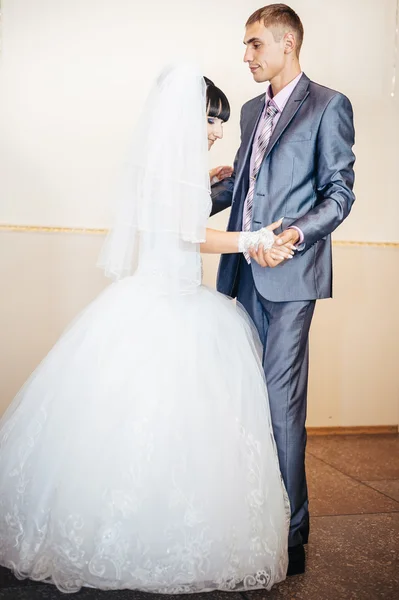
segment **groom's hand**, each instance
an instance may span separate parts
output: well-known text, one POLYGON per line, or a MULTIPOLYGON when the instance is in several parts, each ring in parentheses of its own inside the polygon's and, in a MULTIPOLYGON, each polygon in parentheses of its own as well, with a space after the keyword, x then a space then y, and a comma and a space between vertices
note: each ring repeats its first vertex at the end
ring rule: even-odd
POLYGON ((290 228, 285 230, 277 236, 273 248, 280 249, 287 247, 295 249, 295 245, 300 241, 300 235, 298 231, 294 228, 290 228))
POLYGON ((276 237, 273 247, 269 250, 263 252, 264 255, 262 263, 258 260, 259 256, 259 249, 254 258, 261 266, 265 266, 273 268, 279 265, 292 257, 296 248, 296 244, 299 242, 300 238, 299 232, 295 229, 287 229, 277 236, 276 237))

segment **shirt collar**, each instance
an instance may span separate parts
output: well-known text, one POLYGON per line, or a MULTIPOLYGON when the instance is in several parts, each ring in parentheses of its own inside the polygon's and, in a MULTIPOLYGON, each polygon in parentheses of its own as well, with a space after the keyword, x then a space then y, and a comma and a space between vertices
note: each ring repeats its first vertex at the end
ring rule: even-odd
POLYGON ((266 91, 265 103, 267 107, 271 100, 281 113, 282 112, 290 97, 295 88, 303 74, 302 71, 298 76, 289 83, 281 90, 274 96, 272 96, 272 89, 270 83, 266 91))

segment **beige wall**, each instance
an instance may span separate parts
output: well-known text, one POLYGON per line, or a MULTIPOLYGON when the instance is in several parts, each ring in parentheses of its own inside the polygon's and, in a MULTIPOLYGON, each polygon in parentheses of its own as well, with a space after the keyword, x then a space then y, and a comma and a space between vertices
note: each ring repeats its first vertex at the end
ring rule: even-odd
MULTIPOLYGON (((111 214, 109 194, 138 112, 154 76, 167 61, 173 58, 195 57, 207 75, 225 90, 231 101, 233 110, 231 121, 225 128, 225 139, 217 144, 210 157, 213 164, 232 161, 239 142, 239 111, 242 103, 263 91, 266 87, 255 83, 242 61, 244 24, 250 13, 263 4, 258 0, 152 0, 148 3, 136 0, 2 0, 2 32, 0 74, 0 221, 7 222, 87 226, 108 226, 111 214)), ((312 79, 346 93, 354 104, 357 133, 356 153, 358 157, 356 189, 359 200, 352 217, 337 232, 336 239, 381 240, 397 239, 397 167, 399 163, 399 77, 396 97, 390 97, 393 68, 396 0, 289 0, 304 21, 305 40, 302 52, 302 67, 312 79)))
MULTIPOLYGON (((111 221, 113 182, 137 115, 154 75, 172 57, 196 57, 206 74, 225 90, 234 110, 223 139, 210 155, 211 164, 232 162, 239 140, 239 109, 242 103, 265 89, 253 82, 242 62, 243 22, 261 3, 251 0, 153 0, 150 4, 129 0, 2 0, 0 83, 0 223, 104 227, 111 221)), ((391 97, 396 0, 291 0, 303 20, 306 32, 301 64, 310 78, 348 94, 354 105, 357 134, 356 203, 352 216, 335 234, 336 241, 397 242, 398 205, 397 174, 399 163, 399 82, 395 97, 391 97)), ((335 299, 318 304, 311 336, 311 369, 308 425, 397 425, 399 408, 398 333, 398 248, 365 246, 335 246, 335 299)), ((31 371, 49 349, 69 320, 108 283, 94 266, 102 237, 93 235, 0 232, 0 275, 3 289, 0 298, 0 414, 31 371)), ((218 257, 205 257, 205 280, 213 285, 218 257)), ((225 227, 226 214, 213 219, 213 226, 225 227)))

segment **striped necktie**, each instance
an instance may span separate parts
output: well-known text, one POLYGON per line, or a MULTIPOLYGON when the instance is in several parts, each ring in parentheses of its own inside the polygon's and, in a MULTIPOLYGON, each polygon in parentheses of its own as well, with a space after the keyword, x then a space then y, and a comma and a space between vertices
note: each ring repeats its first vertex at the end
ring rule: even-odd
MULTIPOLYGON (((273 126, 273 120, 275 116, 279 111, 275 104, 270 102, 266 109, 261 130, 256 142, 254 149, 255 154, 252 171, 250 175, 250 182, 248 191, 245 202, 245 209, 243 221, 243 231, 251 231, 254 193, 256 183, 256 179, 265 154, 265 152, 271 137, 273 126)), ((248 263, 250 263, 250 257, 247 253, 243 253, 248 263)))

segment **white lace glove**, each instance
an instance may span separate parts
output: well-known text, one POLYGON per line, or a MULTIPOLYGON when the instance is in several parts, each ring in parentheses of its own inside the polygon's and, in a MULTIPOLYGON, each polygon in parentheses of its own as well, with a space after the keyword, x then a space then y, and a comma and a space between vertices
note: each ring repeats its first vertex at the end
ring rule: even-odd
POLYGON ((275 236, 272 231, 268 230, 266 227, 256 231, 240 232, 239 236, 238 247, 238 251, 244 253, 248 253, 249 248, 255 248, 256 251, 261 244, 265 250, 270 249, 274 243, 275 236))

